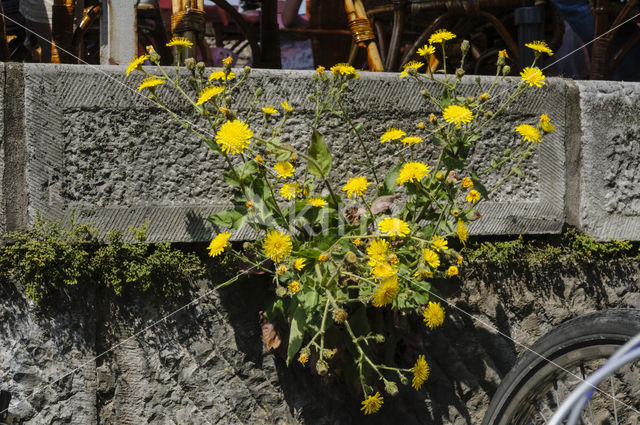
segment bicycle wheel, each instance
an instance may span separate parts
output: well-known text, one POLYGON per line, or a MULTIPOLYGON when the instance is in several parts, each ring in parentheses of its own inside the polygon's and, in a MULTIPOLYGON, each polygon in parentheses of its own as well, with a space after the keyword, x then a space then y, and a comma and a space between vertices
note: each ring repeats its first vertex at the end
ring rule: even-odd
MULTIPOLYGON (((546 424, 559 405, 584 378, 596 370, 623 344, 640 332, 640 310, 618 309, 592 313, 569 321, 542 337, 516 363, 512 369, 504 378, 493 397, 483 420, 482 425, 533 425, 546 424)), ((602 424, 640 424, 640 367, 635 363, 626 366, 604 382, 597 390, 583 413, 583 423, 602 424)))

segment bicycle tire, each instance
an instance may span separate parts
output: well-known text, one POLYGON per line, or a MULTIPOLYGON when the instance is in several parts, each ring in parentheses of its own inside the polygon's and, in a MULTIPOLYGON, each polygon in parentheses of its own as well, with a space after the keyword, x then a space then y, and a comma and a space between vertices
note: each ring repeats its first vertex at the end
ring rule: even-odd
POLYGON ((632 309, 615 309, 592 313, 571 320, 561 325, 541 338, 531 347, 531 351, 526 351, 507 375, 503 379, 491 401, 481 425, 522 425, 532 413, 535 404, 542 399, 541 390, 552 384, 557 374, 558 366, 565 368, 585 360, 606 359, 631 338, 640 332, 640 311, 632 309), (553 361, 555 365, 550 363, 546 359, 553 361))

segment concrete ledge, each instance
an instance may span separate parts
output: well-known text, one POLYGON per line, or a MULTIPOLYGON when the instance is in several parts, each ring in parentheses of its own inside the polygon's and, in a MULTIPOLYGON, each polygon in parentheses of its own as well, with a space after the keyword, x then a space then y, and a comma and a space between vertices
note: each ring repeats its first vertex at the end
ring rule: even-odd
MULTIPOLYGON (((82 220, 94 222, 101 230, 125 229, 150 221, 149 240, 183 242, 208 240, 215 231, 204 219, 229 203, 229 191, 222 179, 225 162, 209 152, 193 135, 135 91, 139 77, 124 78, 124 67, 95 67, 24 64, 24 145, 29 153, 25 168, 28 200, 23 226, 34 219, 36 211, 51 219, 63 219, 76 210, 82 220)), ((517 141, 514 126, 522 122, 534 123, 541 113, 548 113, 557 129, 539 148, 524 170, 529 179, 513 178, 481 208, 484 217, 471 227, 472 234, 486 235, 559 233, 566 222, 576 224, 601 240, 613 237, 640 240, 640 231, 633 231, 640 216, 639 186, 627 191, 625 185, 637 178, 637 127, 632 113, 638 104, 640 85, 600 82, 574 82, 551 78, 545 87, 529 91, 503 112, 502 117, 485 130, 470 159, 470 168, 479 170, 517 141), (624 180, 602 179, 611 166, 597 148, 605 139, 610 144, 622 175, 631 175, 624 180), (601 214, 603 190, 615 180, 615 196, 609 195, 605 215, 601 214), (613 148, 621 138, 627 141, 628 149, 613 148), (590 186, 589 196, 578 188, 590 186)), ((394 161, 394 148, 388 144, 380 145, 377 139, 384 130, 394 125, 413 132, 418 121, 425 121, 432 110, 419 94, 421 88, 408 79, 400 80, 397 74, 364 74, 354 83, 346 105, 356 120, 365 126, 367 148, 375 154, 377 167, 385 171, 394 161)), ((313 72, 253 70, 245 91, 238 95, 236 107, 243 117, 256 87, 264 88, 263 101, 276 104, 287 99, 296 111, 282 140, 303 147, 310 138, 308 124, 313 108, 306 96, 314 91, 313 72)), ((338 184, 363 169, 352 160, 359 150, 347 142, 348 129, 336 119, 326 119, 319 128, 334 152, 333 180, 338 184)), ((174 112, 203 128, 207 128, 176 94, 161 86, 158 93, 174 112)), ((508 95, 519 79, 511 78, 494 90, 498 101, 508 95)), ((16 216, 15 210, 26 207, 18 202, 4 202, 3 221, 16 216)), ((475 78, 464 78, 460 91, 462 95, 477 94, 475 78)), ((432 162, 437 152, 426 142, 418 157, 432 162)), ((18 106, 14 100, 9 115, 5 99, 5 122, 18 106)), ((235 235, 236 240, 253 237, 245 231, 235 235)), ((487 89, 493 78, 482 78, 480 84, 487 89)), ((5 181, 3 195, 7 200, 10 184, 5 181)), ((489 176, 489 184, 499 181, 501 175, 489 176)))

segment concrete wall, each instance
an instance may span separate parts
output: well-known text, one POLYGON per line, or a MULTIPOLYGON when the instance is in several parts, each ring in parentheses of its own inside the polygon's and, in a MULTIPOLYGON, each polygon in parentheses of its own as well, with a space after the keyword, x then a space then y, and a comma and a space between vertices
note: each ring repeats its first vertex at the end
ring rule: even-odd
MULTIPOLYGON (((150 240, 208 241, 214 229, 202 219, 224 207, 230 196, 221 176, 225 163, 210 152, 187 130, 176 123, 135 90, 140 77, 125 78, 123 67, 93 67, 27 64, 2 65, 6 97, 2 99, 4 119, 1 165, 3 169, 1 227, 7 230, 20 229, 33 220, 37 211, 51 219, 65 218, 74 211, 103 230, 123 229, 150 221, 150 240)), ((480 169, 517 140, 513 127, 523 121, 533 123, 541 113, 548 113, 557 129, 539 147, 533 160, 524 167, 528 180, 512 179, 481 208, 484 217, 470 228, 473 234, 487 235, 559 233, 565 223, 575 225, 598 239, 621 238, 640 241, 639 135, 640 85, 632 83, 580 82, 551 78, 543 88, 528 91, 484 132, 471 157, 471 168, 480 169)), ((353 84, 348 103, 357 121, 365 124, 368 150, 375 153, 376 164, 383 170, 393 163, 393 147, 377 143, 377 137, 388 127, 395 126, 410 129, 434 110, 419 96, 420 88, 408 79, 400 80, 396 74, 364 74, 353 84)), ((302 148, 309 137, 308 120, 313 112, 307 96, 315 90, 311 72, 254 70, 245 91, 238 96, 237 110, 246 113, 254 88, 264 87, 264 101, 276 104, 287 99, 297 111, 283 140, 302 148)), ((347 136, 349 130, 336 119, 326 119, 319 127, 334 151, 335 168, 332 177, 338 183, 361 170, 352 158, 361 155, 347 136)), ((176 94, 163 87, 159 91, 172 110, 197 125, 206 128, 176 94)), ((495 100, 508 96, 518 79, 512 78, 497 86, 495 100)), ((461 95, 476 94, 475 79, 464 78, 461 95)), ((428 142, 417 155, 429 161, 436 153, 428 142)), ((251 234, 244 230, 233 236, 237 239, 251 238, 251 234)), ((488 87, 492 79, 483 77, 480 85, 488 87)), ((497 181, 501 175, 489 177, 489 183, 497 181)))

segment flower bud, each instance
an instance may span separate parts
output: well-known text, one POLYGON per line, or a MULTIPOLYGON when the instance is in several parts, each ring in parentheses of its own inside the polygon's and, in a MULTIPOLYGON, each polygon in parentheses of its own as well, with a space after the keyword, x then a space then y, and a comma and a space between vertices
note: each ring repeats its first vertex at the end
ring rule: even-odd
POLYGON ((384 382, 385 384, 385 390, 389 395, 393 396, 397 395, 399 391, 397 386, 394 382, 385 380, 384 382))
POLYGON ((460 213, 460 210, 458 208, 454 208, 451 212, 451 213, 454 217, 458 217, 460 213))
POLYGON ((329 359, 333 358, 334 354, 334 350, 328 349, 324 349, 323 352, 323 357, 329 359))
POLYGON ((320 262, 325 262, 329 260, 329 255, 326 253, 322 253, 318 256, 317 261, 320 262))
POLYGON ((494 115, 492 111, 487 111, 485 112, 485 116, 486 118, 490 118, 494 115))
POLYGON ((467 53, 470 47, 470 45, 469 41, 465 39, 465 40, 462 41, 461 46, 461 51, 465 54, 467 53))
POLYGON ((227 120, 234 120, 237 118, 235 113, 233 112, 228 108, 224 106, 220 107, 219 106, 219 110, 227 120))
POLYGON ((196 60, 193 58, 187 58, 185 61, 185 65, 186 69, 191 70, 189 71, 194 71, 196 67, 196 60))
POLYGON ((263 93, 263 91, 262 87, 258 87, 256 90, 255 95, 256 97, 260 97, 263 93))
POLYGON ((345 255, 345 261, 349 263, 353 263, 357 262, 357 258, 356 254, 350 251, 348 251, 345 255))
POLYGON ((408 385, 409 381, 407 377, 403 374, 400 374, 400 382, 404 385, 408 385))
POLYGON ((480 76, 476 76, 475 79, 476 84, 480 85, 481 84, 481 80, 480 76))
POLYGON ((159 54, 157 53, 152 45, 148 45, 150 46, 146 46, 146 50, 149 55, 149 58, 151 62, 155 64, 159 64, 161 58, 159 54))
POLYGON ((504 76, 508 75, 510 73, 511 69, 509 65, 505 65, 507 66, 504 66, 502 72, 504 76))
POLYGON ((503 154, 506 158, 507 157, 511 155, 511 149, 508 148, 504 150, 503 154))
POLYGON ((347 320, 348 316, 348 314, 345 309, 341 308, 335 311, 334 311, 332 315, 333 319, 336 323, 343 323, 347 320))
POLYGON ((466 102, 469 104, 473 103, 474 101, 475 103, 475 97, 471 96, 467 96, 466 98, 466 102))
POLYGON ((277 270, 276 270, 278 274, 283 274, 287 272, 288 271, 288 267, 287 269, 286 265, 282 264, 283 265, 278 266, 277 270))
POLYGON ((376 342, 381 344, 385 342, 385 338, 384 336, 380 334, 376 334, 375 337, 376 342))
POLYGON ((278 286, 276 289, 276 295, 279 297, 284 297, 287 293, 287 289, 281 286, 278 286))
POLYGON ((201 61, 196 63, 195 68, 198 73, 202 75, 203 74, 204 74, 206 66, 204 62, 201 61))
POLYGON ((251 71, 251 67, 249 66, 245 66, 243 69, 244 76, 248 76, 249 75, 251 71))
POLYGON ((486 102, 490 99, 490 95, 487 93, 483 93, 482 95, 481 93, 480 100, 482 102, 486 102))
POLYGON ((451 171, 450 171, 445 182, 451 184, 457 181, 457 173, 453 170, 451 171))
POLYGON ((458 68, 456 71, 456 77, 458 78, 462 78, 465 74, 464 70, 462 68, 458 68))
POLYGON ((481 218, 482 216, 482 214, 478 211, 474 211, 470 217, 469 218, 470 221, 475 221, 481 218))
POLYGON ((308 97, 307 97, 310 102, 314 102, 315 100, 315 95, 311 94, 309 94, 308 97))
POLYGON ((424 97, 428 97, 430 96, 430 92, 426 89, 422 89, 421 91, 421 95, 424 97))
POLYGON ((318 374, 318 375, 322 376, 326 375, 329 369, 327 362, 322 359, 319 359, 316 364, 316 370, 318 374))
POLYGON ((224 100, 226 105, 231 105, 233 102, 233 100, 231 96, 225 96, 224 100))
POLYGON ((498 67, 499 66, 504 66, 506 62, 505 57, 499 55, 496 63, 498 67))
POLYGON ((247 250, 251 248, 253 245, 249 242, 244 242, 242 246, 243 250, 247 250))
POLYGON ((429 120, 433 125, 437 124, 438 120, 435 114, 431 113, 429 116, 429 120))

